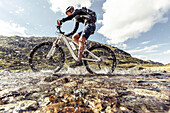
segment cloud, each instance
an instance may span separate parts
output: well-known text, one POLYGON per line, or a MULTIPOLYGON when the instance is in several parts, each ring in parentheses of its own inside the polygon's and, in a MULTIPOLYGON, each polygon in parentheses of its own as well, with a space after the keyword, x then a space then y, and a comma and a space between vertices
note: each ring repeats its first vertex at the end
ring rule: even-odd
POLYGON ((92 3, 90 2, 93 0, 49 0, 49 2, 51 5, 50 9, 55 12, 61 11, 59 12, 65 13, 66 8, 69 6, 75 6, 73 7, 77 8, 85 6, 88 8, 90 7, 92 3))
POLYGON ((108 40, 107 42, 109 43, 116 44, 124 42, 129 39, 132 38, 136 38, 140 36, 140 34, 149 31, 156 23, 163 22, 167 22, 168 18, 164 17, 164 15, 170 8, 170 4, 169 0, 122 0, 106 0, 106 1, 103 5, 103 9, 105 12, 103 15, 103 19, 102 23, 104 25, 97 31, 100 33, 104 35, 108 40))
POLYGON ((162 46, 168 45, 168 43, 163 43, 161 44, 154 45, 143 47, 145 48, 139 49, 128 50, 126 51, 132 54, 133 53, 151 53, 159 51, 154 49, 161 47, 162 46))
POLYGON ((15 12, 16 14, 20 14, 20 13, 24 12, 24 8, 18 7, 18 8, 15 12))
POLYGON ((127 49, 128 48, 127 44, 121 43, 117 44, 114 45, 113 43, 113 46, 117 47, 121 49, 127 49))
POLYGON ((145 60, 148 60, 148 56, 142 55, 133 55, 133 57, 145 60))
POLYGON ((153 50, 159 47, 161 46, 159 45, 152 45, 152 46, 141 48, 143 49, 130 50, 128 50, 126 51, 132 54, 133 53, 148 53, 157 52, 157 50, 153 50))
POLYGON ((164 51, 163 54, 170 54, 170 50, 166 50, 168 51, 164 51))
POLYGON ((102 23, 103 20, 97 20, 98 25, 99 24, 103 24, 102 23))
POLYGON ((19 7, 18 6, 16 10, 9 11, 10 14, 22 14, 24 12, 24 8, 19 7))
POLYGON ((147 41, 140 43, 144 45, 145 44, 151 43, 150 42, 152 41, 147 41))
POLYGON ((24 27, 20 27, 20 25, 14 23, 10 23, 0 20, 0 35, 7 36, 19 35, 20 36, 27 36, 25 32, 26 30, 26 28, 24 27))
POLYGON ((159 62, 165 64, 170 63, 169 56, 167 55, 162 54, 158 53, 160 54, 156 54, 144 55, 132 55, 133 57, 138 58, 144 60, 151 60, 157 62, 159 62), (155 58, 155 56, 156 56, 156 57, 155 58))

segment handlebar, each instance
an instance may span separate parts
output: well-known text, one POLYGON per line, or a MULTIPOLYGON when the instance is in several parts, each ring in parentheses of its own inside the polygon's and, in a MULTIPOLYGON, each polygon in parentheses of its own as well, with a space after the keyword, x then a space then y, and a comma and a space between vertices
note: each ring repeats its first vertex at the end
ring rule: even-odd
POLYGON ((58 29, 60 33, 64 35, 66 33, 61 31, 61 26, 57 26, 57 30, 58 29))
POLYGON ((57 28, 60 34, 62 34, 68 37, 72 35, 71 33, 64 34, 66 33, 61 30, 61 25, 59 26, 57 26, 57 28))

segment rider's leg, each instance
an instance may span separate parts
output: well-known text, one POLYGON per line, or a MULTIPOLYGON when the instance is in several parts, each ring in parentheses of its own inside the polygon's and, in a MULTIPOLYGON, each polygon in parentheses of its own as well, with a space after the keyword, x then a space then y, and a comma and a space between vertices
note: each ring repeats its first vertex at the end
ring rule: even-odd
POLYGON ((78 57, 77 61, 81 61, 83 52, 84 50, 84 44, 86 40, 87 39, 83 36, 82 35, 80 39, 80 35, 78 33, 73 36, 73 40, 79 45, 79 50, 78 57))
POLYGON ((75 68, 73 67, 79 66, 83 66, 83 62, 81 61, 83 52, 84 50, 84 46, 85 48, 84 44, 86 40, 86 38, 82 36, 81 36, 78 41, 79 45, 79 47, 78 58, 76 62, 71 64, 70 67, 75 68))
POLYGON ((82 32, 81 31, 79 35, 81 36, 79 40, 79 50, 78 59, 76 60, 81 61, 83 53, 85 46, 85 42, 89 37, 90 35, 94 33, 95 29, 96 28, 95 23, 90 23, 92 24, 87 24, 82 32), (80 35, 81 34, 83 35, 80 35))
POLYGON ((78 57, 77 61, 81 61, 83 53, 85 47, 85 43, 86 39, 84 36, 81 36, 79 40, 79 50, 78 57))
POLYGON ((84 29, 84 30, 80 32, 74 36, 73 35, 73 39, 77 44, 78 42, 79 48, 78 58, 76 62, 71 64, 70 67, 82 66, 83 64, 81 60, 82 60, 83 53, 85 46, 85 42, 91 34, 93 34, 95 30, 95 23, 90 23, 92 24, 87 24, 84 29))
POLYGON ((76 42, 79 46, 79 40, 80 36, 78 33, 76 34, 71 38, 75 41, 73 42, 76 42))

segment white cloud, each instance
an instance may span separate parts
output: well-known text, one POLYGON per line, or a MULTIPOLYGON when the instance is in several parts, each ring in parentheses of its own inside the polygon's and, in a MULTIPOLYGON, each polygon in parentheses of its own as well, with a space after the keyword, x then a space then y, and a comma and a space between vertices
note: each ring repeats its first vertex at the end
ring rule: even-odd
POLYGON ((68 6, 74 6, 76 8, 82 7, 86 6, 88 9, 91 5, 91 0, 49 0, 49 2, 51 5, 51 10, 55 12, 61 11, 59 12, 65 13, 65 11, 68 6))
POLYGON ((25 32, 26 30, 26 28, 24 27, 20 27, 20 25, 14 23, 10 23, 0 20, 0 35, 7 36, 19 35, 20 36, 27 36, 25 32))
POLYGON ((126 49, 127 48, 127 44, 123 44, 122 46, 126 49))
POLYGON ((114 44, 112 45, 121 49, 127 49, 127 47, 128 49, 127 44, 121 43, 117 44, 114 44))
POLYGON ((98 25, 99 24, 103 24, 102 23, 103 20, 97 20, 98 25))
POLYGON ((20 14, 24 12, 24 8, 19 7, 18 6, 16 10, 9 11, 10 14, 20 14))
POLYGON ((145 48, 139 49, 127 50, 127 52, 131 53, 129 54, 136 53, 151 53, 156 52, 159 50, 157 48, 161 47, 162 46, 168 45, 168 43, 164 43, 160 44, 154 45, 143 47, 145 48), (157 50, 155 50, 156 48, 157 50))
POLYGON ((163 16, 168 10, 170 7, 170 1, 168 0, 121 0, 106 0, 106 1, 103 5, 103 9, 105 12, 103 15, 103 26, 97 31, 100 33, 104 35, 108 39, 108 43, 111 43, 116 44, 121 43, 129 39, 130 38, 135 38, 139 37, 141 33, 149 31, 153 26, 155 24, 161 22, 165 22, 169 19, 163 16))
POLYGON ((168 51, 164 51, 163 54, 170 54, 170 50, 166 50, 168 51))
POLYGON ((0 1, 0 6, 2 6, 2 3, 0 1))
POLYGON ((133 55, 133 57, 144 60, 148 60, 148 56, 142 55, 133 55))
POLYGON ((145 44, 151 43, 150 42, 152 41, 147 41, 140 43, 144 45, 145 44))
POLYGON ((158 54, 153 54, 155 55, 151 54, 149 55, 132 55, 133 57, 138 58, 144 60, 153 60, 151 61, 159 62, 165 64, 170 63, 169 56, 168 55, 158 54), (156 57, 155 58, 155 56, 156 56, 156 57))
POLYGON ((24 8, 18 7, 18 8, 15 12, 16 14, 20 14, 20 13, 24 12, 24 8))
POLYGON ((151 46, 142 48, 142 49, 128 50, 127 51, 127 52, 132 53, 141 53, 139 52, 144 53, 150 53, 158 51, 153 49, 155 49, 161 46, 159 45, 153 45, 151 46))

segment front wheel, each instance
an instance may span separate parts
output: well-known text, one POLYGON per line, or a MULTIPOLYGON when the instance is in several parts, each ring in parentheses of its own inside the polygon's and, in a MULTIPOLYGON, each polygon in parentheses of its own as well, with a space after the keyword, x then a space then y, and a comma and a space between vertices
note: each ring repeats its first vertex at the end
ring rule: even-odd
MULTIPOLYGON (((116 58, 114 52, 109 48, 105 46, 92 46, 93 47, 89 48, 89 51, 93 53, 94 55, 98 56, 101 60, 97 62, 95 61, 91 61, 85 60, 84 63, 88 72, 92 74, 111 74, 114 70, 116 66, 116 58)), ((88 51, 85 55, 86 58, 93 59, 91 55, 90 55, 88 51)))
POLYGON ((29 64, 32 70, 36 72, 39 71, 52 71, 57 72, 62 68, 65 61, 65 55, 62 48, 57 45, 56 44, 56 49, 54 54, 51 58, 47 58, 47 55, 51 48, 53 44, 52 42, 44 42, 34 47, 29 56, 29 64))

